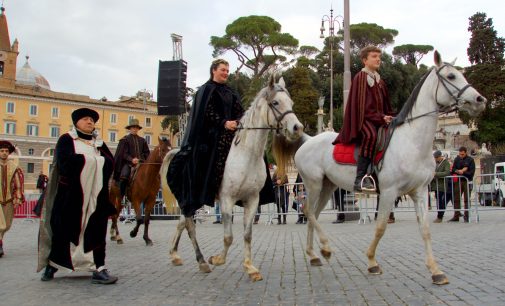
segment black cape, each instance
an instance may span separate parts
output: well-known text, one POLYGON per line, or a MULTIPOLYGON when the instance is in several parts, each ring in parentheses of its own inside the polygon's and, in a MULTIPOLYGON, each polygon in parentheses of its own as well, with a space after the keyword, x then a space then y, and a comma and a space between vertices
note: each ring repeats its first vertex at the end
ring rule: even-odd
MULTIPOLYGON (((223 128, 209 128, 205 126, 205 113, 210 101, 219 90, 223 90, 222 85, 231 91, 229 87, 208 80, 197 92, 189 117, 186 133, 182 142, 180 151, 173 157, 167 172, 167 182, 178 203, 184 215, 188 217, 193 216, 196 210, 205 205, 213 206, 219 186, 215 186, 215 166, 218 156, 217 152, 218 142, 224 130, 224 122, 228 120, 236 120, 241 118, 232 118, 233 103, 240 103, 238 96, 233 92, 231 101, 227 101, 221 106, 224 120, 218 124, 223 128)), ((267 195, 262 196, 269 201, 268 190, 273 194, 270 175, 267 170, 267 181, 264 188, 267 195)))

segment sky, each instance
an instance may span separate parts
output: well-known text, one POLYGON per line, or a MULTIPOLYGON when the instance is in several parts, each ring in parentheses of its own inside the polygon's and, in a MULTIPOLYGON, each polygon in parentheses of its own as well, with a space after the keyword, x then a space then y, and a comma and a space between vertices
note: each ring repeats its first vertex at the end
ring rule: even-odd
MULTIPOLYGON (((343 0, 336 1, 304 0, 253 1, 235 0, 135 0, 2 0, 9 26, 11 44, 17 37, 19 44, 18 69, 26 63, 25 56, 29 56, 29 64, 46 78, 54 91, 87 95, 97 99, 106 97, 110 100, 117 100, 122 95, 131 96, 140 90, 150 91, 156 97, 159 60, 173 60, 173 48, 170 34, 175 33, 183 36, 182 47, 183 58, 188 64, 187 85, 193 88, 202 85, 209 77, 209 67, 212 60, 212 49, 209 45, 210 36, 223 36, 227 25, 240 17, 252 15, 262 15, 271 17, 281 24, 283 32, 289 33, 299 41, 299 45, 310 45, 322 50, 323 41, 319 36, 322 16, 329 14, 332 7, 335 15, 343 15, 343 0)), ((398 30, 399 34, 395 39, 395 45, 408 44, 423 44, 431 45, 440 52, 444 60, 451 61, 457 58, 456 64, 463 67, 470 65, 466 52, 469 43, 468 18, 477 12, 485 12, 488 18, 493 18, 494 27, 500 37, 505 37, 505 1, 495 0, 421 0, 417 1, 395 0, 372 1, 368 0, 350 0, 350 23, 375 23, 384 27, 398 30)), ((230 71, 235 71, 237 61, 234 53, 228 52, 221 57, 231 62, 230 71)), ((429 66, 434 63, 431 51, 421 62, 429 66)))

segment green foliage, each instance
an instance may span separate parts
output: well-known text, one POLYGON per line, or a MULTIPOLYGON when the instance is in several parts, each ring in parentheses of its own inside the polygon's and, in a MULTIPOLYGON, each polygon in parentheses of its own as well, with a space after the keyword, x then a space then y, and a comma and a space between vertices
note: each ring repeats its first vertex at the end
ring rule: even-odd
POLYGON ((176 133, 179 131, 179 125, 178 116, 176 115, 167 115, 161 122, 161 127, 165 130, 169 128, 170 127, 171 132, 176 133))
MULTIPOLYGON (((386 29, 374 23, 361 23, 357 24, 351 24, 349 29, 350 33, 350 44, 353 49, 358 50, 365 47, 369 45, 374 45, 378 47, 383 48, 393 43, 394 43, 394 38, 398 35, 398 31, 394 29, 386 29)), ((339 31, 340 34, 343 31, 339 31)))
POLYGON ((217 57, 229 51, 234 52, 237 56, 242 65, 252 70, 254 76, 262 76, 270 68, 282 62, 286 61, 286 57, 279 53, 293 54, 298 46, 298 40, 288 33, 281 33, 281 25, 273 19, 267 16, 252 16, 238 18, 226 27, 226 33, 223 37, 211 36, 210 45, 214 47, 213 56, 217 57), (266 54, 268 49, 273 54, 266 54))
POLYGON ((425 55, 429 52, 434 50, 433 46, 429 45, 425 45, 403 44, 405 45, 395 46, 392 52, 394 56, 398 58, 402 58, 407 64, 411 64, 416 66, 423 57, 425 55))
POLYGON ((469 25, 468 29, 471 33, 470 43, 467 52, 469 59, 472 64, 483 64, 487 63, 490 64, 494 63, 499 64, 504 64, 505 39, 497 36, 496 30, 494 30, 492 18, 487 18, 486 13, 477 13, 469 18, 469 25))

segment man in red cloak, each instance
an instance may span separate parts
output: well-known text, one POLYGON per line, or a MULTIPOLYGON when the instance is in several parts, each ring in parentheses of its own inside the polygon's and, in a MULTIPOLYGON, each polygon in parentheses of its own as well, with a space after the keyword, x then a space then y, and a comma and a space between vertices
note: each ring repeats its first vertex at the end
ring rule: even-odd
POLYGON ((381 62, 381 50, 374 46, 367 46, 360 51, 360 57, 365 67, 354 77, 352 82, 345 112, 343 126, 339 134, 333 144, 340 143, 346 144, 357 143, 361 145, 357 165, 357 175, 354 184, 354 191, 373 191, 373 184, 368 180, 363 180, 363 189, 361 181, 366 174, 374 151, 377 138, 377 131, 379 127, 391 123, 393 114, 385 82, 381 78, 378 72, 381 62))

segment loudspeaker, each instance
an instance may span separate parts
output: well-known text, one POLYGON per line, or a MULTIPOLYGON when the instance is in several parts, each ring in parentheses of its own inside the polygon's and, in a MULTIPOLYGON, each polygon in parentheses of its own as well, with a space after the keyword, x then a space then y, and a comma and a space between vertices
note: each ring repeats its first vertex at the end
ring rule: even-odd
POLYGON ((187 63, 181 59, 177 61, 159 61, 158 84, 157 99, 158 115, 178 115, 185 112, 187 63))

